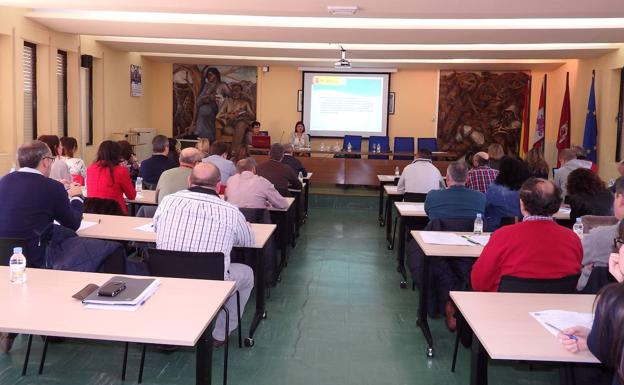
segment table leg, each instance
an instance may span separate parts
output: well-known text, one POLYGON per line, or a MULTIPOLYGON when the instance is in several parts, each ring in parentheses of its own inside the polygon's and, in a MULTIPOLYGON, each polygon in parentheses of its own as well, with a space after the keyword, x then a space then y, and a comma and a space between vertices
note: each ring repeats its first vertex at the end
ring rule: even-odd
POLYGON ((214 327, 214 318, 209 326, 200 337, 195 346, 196 348, 196 385, 211 385, 212 369, 212 360, 213 346, 212 331, 214 327))
POLYGON ((393 250, 394 246, 392 239, 392 204, 393 200, 390 195, 386 199, 385 211, 386 210, 385 216, 386 232, 386 236, 387 246, 388 250, 393 250))
POLYGON ((264 267, 264 248, 262 249, 255 249, 255 260, 254 283, 256 306, 254 316, 252 320, 249 332, 249 337, 245 339, 245 345, 249 347, 254 345, 254 341, 253 337, 257 328, 262 320, 262 319, 266 319, 267 314, 266 311, 266 296, 265 298, 266 287, 264 267))
MULTIPOLYGON (((303 191, 301 191, 295 194, 295 202, 294 200, 293 204, 295 207, 295 232, 293 241, 297 238, 299 237, 299 232, 301 224, 301 219, 302 217, 300 208, 302 195, 303 191)), ((293 243, 293 248, 294 246, 294 241, 293 243)))
POLYGON ((483 349, 479 340, 475 334, 473 334, 472 344, 471 349, 471 364, 470 385, 488 385, 488 360, 487 353, 483 349))
POLYGON ((308 216, 309 199, 309 195, 310 179, 307 179, 307 181, 304 192, 304 218, 307 218, 308 216))
POLYGON ((406 225, 407 219, 397 213, 398 217, 399 234, 399 238, 397 250, 397 263, 398 261, 397 271, 402 275, 402 280, 400 283, 400 287, 403 289, 407 288, 407 277, 404 260, 405 262, 406 230, 406 225))
POLYGON ((427 357, 433 357, 433 338, 428 323, 427 309, 428 307, 428 296, 430 268, 429 265, 430 261, 428 256, 424 256, 423 261, 421 281, 421 288, 419 292, 419 303, 417 324, 421 329, 428 345, 427 352, 427 357))
POLYGON ((297 226, 296 222, 298 218, 298 209, 297 205, 298 201, 295 196, 295 200, 290 207, 287 214, 287 221, 289 232, 289 240, 292 248, 296 247, 297 226), (294 224, 292 219, 294 216, 294 224), (294 209, 294 214, 293 212, 294 209))
POLYGON ((279 244, 281 258, 280 263, 278 269, 278 276, 280 275, 283 268, 287 266, 288 260, 288 252, 289 230, 287 216, 288 218, 288 211, 273 211, 272 215, 277 225, 277 231, 279 231, 280 237, 280 246, 279 244))
POLYGON ((384 204, 384 187, 383 189, 384 184, 380 181, 379 186, 379 203, 378 212, 379 210, 378 219, 379 223, 381 227, 383 227, 385 223, 384 218, 384 214, 383 210, 384 204))

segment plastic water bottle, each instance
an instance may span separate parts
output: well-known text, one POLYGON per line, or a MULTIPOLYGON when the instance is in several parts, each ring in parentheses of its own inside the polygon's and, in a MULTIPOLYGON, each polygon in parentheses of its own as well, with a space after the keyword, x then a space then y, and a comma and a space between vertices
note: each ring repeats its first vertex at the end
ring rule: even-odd
POLYGON ((400 177, 400 170, 398 166, 396 166, 395 169, 394 173, 395 177, 400 177))
POLYGON ((349 142, 347 146, 347 152, 351 152, 352 150, 352 144, 349 142))
POLYGON ((576 220, 575 224, 573 226, 573 230, 577 235, 580 239, 583 239, 584 226, 582 222, 580 217, 579 216, 576 220))
POLYGON ((13 250, 13 254, 9 260, 10 282, 15 283, 24 283, 26 280, 26 259, 22 252, 22 247, 15 247, 13 250))
POLYGON ((483 221, 481 213, 478 213, 474 222, 474 227, 473 231, 475 235, 481 235, 483 232, 483 221))
POLYGON ((302 183, 303 181, 303 175, 301 171, 298 173, 298 178, 302 183))
POLYGON ((380 144, 377 144, 376 147, 376 152, 379 153, 381 152, 381 148, 380 144))
POLYGON ((320 149, 320 151, 325 151, 325 146, 324 142, 321 142, 320 149))
POLYGON ((143 181, 142 177, 137 177, 135 185, 135 189, 137 196, 142 196, 143 185, 143 181))

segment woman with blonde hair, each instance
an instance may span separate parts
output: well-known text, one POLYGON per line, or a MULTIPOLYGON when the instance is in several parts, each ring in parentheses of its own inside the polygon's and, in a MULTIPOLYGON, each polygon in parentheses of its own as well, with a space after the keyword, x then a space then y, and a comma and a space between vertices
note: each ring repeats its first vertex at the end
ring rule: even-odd
POLYGON ((205 138, 198 138, 198 140, 195 147, 201 152, 202 156, 202 158, 204 158, 210 155, 210 143, 209 139, 205 138))

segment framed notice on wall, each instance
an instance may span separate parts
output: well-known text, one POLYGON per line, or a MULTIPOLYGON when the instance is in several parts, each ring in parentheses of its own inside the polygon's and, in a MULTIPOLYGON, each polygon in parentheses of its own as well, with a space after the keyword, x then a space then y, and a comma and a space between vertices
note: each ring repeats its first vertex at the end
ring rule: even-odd
POLYGON ((142 69, 140 65, 131 64, 130 67, 131 92, 131 96, 138 97, 143 95, 142 84, 142 69))

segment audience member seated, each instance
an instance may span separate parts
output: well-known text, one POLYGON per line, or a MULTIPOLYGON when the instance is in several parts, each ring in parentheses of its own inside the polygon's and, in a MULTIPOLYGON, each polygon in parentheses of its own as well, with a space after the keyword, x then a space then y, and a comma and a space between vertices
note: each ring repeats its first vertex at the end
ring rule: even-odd
POLYGON ((181 147, 179 142, 174 138, 168 138, 169 148, 170 149, 168 155, 169 161, 177 167, 179 166, 180 147, 181 147))
POLYGON ((563 149, 559 154, 559 160, 561 167, 555 171, 554 180, 555 185, 561 190, 563 199, 566 200, 567 192, 567 180, 571 172, 579 168, 584 168, 591 169, 591 161, 582 160, 576 159, 576 152, 571 149, 563 149))
POLYGON ((579 217, 586 215, 608 216, 613 215, 613 203, 614 197, 611 191, 607 189, 605 184, 598 175, 589 169, 580 168, 573 171, 569 174, 567 182, 568 201, 571 209, 570 218, 573 222, 579 217))
POLYGON ((288 143, 292 144, 295 149, 304 148, 310 148, 310 142, 309 135, 305 133, 305 126, 302 121, 298 121, 295 126, 294 132, 290 135, 288 143))
MULTIPOLYGON (((620 233, 619 229, 623 222, 607 226, 600 226, 592 229, 582 238, 583 252, 583 256, 581 276, 577 288, 579 291, 584 289, 593 268, 596 267, 607 267, 610 253, 614 251, 614 239, 620 237, 620 233)), ((615 184, 615 194, 613 202, 613 214, 620 222, 624 217, 624 178, 618 178, 615 184)))
POLYGON ((126 140, 116 141, 121 147, 122 160, 121 165, 127 169, 132 180, 135 181, 139 174, 140 166, 133 149, 132 145, 126 140))
POLYGON ((73 157, 78 149, 78 144, 76 139, 72 137, 64 137, 60 139, 61 157, 67 165, 73 181, 82 185, 83 185, 86 177, 86 166, 84 162, 81 158, 73 157))
POLYGON ((202 159, 208 157, 210 154, 210 141, 206 138, 198 138, 197 141, 195 148, 199 150, 202 156, 202 159))
POLYGON ((498 175, 498 170, 493 169, 488 166, 489 155, 485 152, 479 152, 474 155, 472 160, 473 168, 468 173, 466 185, 468 188, 485 193, 489 187, 494 181, 498 175))
POLYGON ((275 188, 272 183, 263 177, 256 175, 256 168, 254 163, 249 159, 240 159, 236 166, 238 173, 232 176, 228 181, 228 186, 225 193, 225 200, 235 205, 240 208, 261 208, 274 207, 278 209, 286 209, 288 206, 288 202, 275 188))
POLYGON ((573 231, 557 224, 552 217, 559 209, 562 201, 560 189, 551 182, 540 178, 531 178, 524 183, 520 190, 520 206, 524 217, 522 222, 503 227, 494 232, 473 267, 471 275, 472 288, 476 291, 497 291, 502 276, 510 275, 520 278, 547 279, 556 279, 580 273, 583 251, 580 239, 573 231))
POLYGON ((589 168, 594 172, 598 172, 598 168, 597 164, 596 164, 588 158, 589 151, 580 146, 572 146, 571 149, 575 152, 576 156, 576 159, 581 160, 583 160, 589 162, 590 166, 589 168))
POLYGON ((622 324, 624 320, 624 289, 624 249, 620 247, 618 254, 613 254, 609 260, 609 271, 618 283, 609 285, 602 290, 596 300, 593 322, 590 330, 584 326, 576 326, 562 330, 557 337, 567 351, 574 353, 588 350, 604 365, 613 372, 610 380, 597 377, 586 383, 599 384, 608 381, 613 385, 619 385, 624 384, 624 361, 622 355, 622 324))
POLYGON ((185 190, 188 186, 188 179, 194 166, 202 160, 200 151, 193 147, 189 147, 182 150, 179 157, 179 167, 170 169, 163 172, 156 187, 156 192, 157 202, 160 203, 166 196, 181 190, 185 190))
POLYGON ((170 151, 168 138, 163 135, 156 135, 152 141, 152 147, 153 155, 148 159, 141 162, 139 176, 143 177, 143 182, 145 187, 151 190, 155 189, 155 188, 162 173, 167 170, 177 166, 168 158, 169 151, 170 151))
MULTIPOLYGON (((449 188, 430 191, 425 202, 425 211, 431 221, 428 228, 438 220, 453 220, 457 222, 465 219, 471 225, 477 214, 483 214, 485 206, 485 194, 464 187, 467 175, 467 168, 463 160, 449 164, 446 175, 449 188)), ((455 310, 449 296, 449 290, 461 290, 468 280, 472 259, 457 258, 449 259, 438 258, 431 260, 430 279, 430 305, 428 311, 431 316, 445 313, 447 326, 451 331, 456 329, 455 310)), ((412 239, 409 244, 407 250, 407 263, 416 284, 421 286, 422 266, 424 255, 421 249, 417 245, 412 239)))
MULTIPOLYGON (((229 262, 233 246, 248 247, 254 245, 254 236, 245 218, 237 207, 220 199, 216 189, 221 177, 218 168, 211 163, 198 163, 194 168, 189 179, 189 189, 170 194, 160 203, 154 217, 154 222, 157 238, 156 244, 158 249, 192 252, 222 252, 224 256, 224 279, 235 282, 235 289, 240 292, 241 310, 245 307, 254 284, 253 270, 248 266, 229 262), (180 234, 182 229, 186 230, 184 234, 180 234)), ((216 346, 224 344, 226 327, 224 312, 219 312, 212 335, 216 346)), ((229 332, 234 331, 238 325, 236 296, 232 295, 225 304, 230 313, 229 332)))
POLYGON ((427 195, 425 202, 424 208, 429 220, 441 218, 475 218, 477 213, 483 214, 485 209, 485 194, 474 190, 468 189, 465 185, 468 171, 463 161, 450 163, 447 169, 447 183, 449 187, 447 189, 431 190, 427 195))
POLYGON ((275 186, 282 196, 290 196, 288 189, 302 190, 302 184, 294 170, 285 164, 281 163, 284 157, 284 148, 282 144, 276 143, 271 146, 269 155, 270 159, 260 164, 256 167, 257 175, 264 177, 275 186))
POLYGON ((512 157, 504 157, 501 162, 498 176, 495 181, 488 189, 486 193, 486 200, 484 216, 488 230, 493 231, 499 227, 501 219, 505 217, 522 217, 519 201, 519 190, 521 186, 529 177, 529 172, 525 163, 519 159, 512 157))
POLYGON ((615 184, 617 179, 624 176, 624 160, 620 161, 617 168, 618 172, 618 176, 615 178, 610 179, 608 182, 608 186, 610 190, 614 193, 615 193, 615 184))
POLYGON ((120 164, 121 154, 121 148, 119 144, 112 141, 108 140, 101 143, 99 147, 96 160, 87 170, 87 192, 89 197, 94 198, 112 199, 118 203, 123 213, 127 214, 127 208, 124 195, 129 199, 134 199, 136 196, 136 192, 126 168, 120 164))
POLYGON ((236 173, 236 168, 233 162, 228 159, 229 153, 229 147, 226 143, 219 141, 214 141, 210 148, 210 156, 203 159, 203 162, 208 162, 213 164, 219 169, 220 173, 220 185, 227 185, 228 179, 236 173))
POLYGON ((549 179, 548 178, 550 171, 548 163, 545 161, 544 156, 541 149, 533 147, 527 154, 526 160, 529 171, 530 176, 533 177, 545 179, 549 179))
POLYGON ((72 181, 72 177, 69 168, 65 162, 61 158, 59 149, 60 145, 60 141, 58 136, 54 135, 42 135, 37 139, 48 145, 52 153, 54 159, 49 176, 51 178, 61 182, 67 185, 72 181))
POLYGON ((303 177, 307 177, 307 172, 305 168, 301 162, 297 158, 293 156, 294 149, 292 144, 289 143, 284 145, 284 149, 285 153, 282 162, 292 168, 297 174, 301 173, 303 177))
POLYGON ((502 145, 498 143, 493 143, 488 146, 488 158, 489 156, 488 164, 490 168, 498 170, 500 169, 500 164, 502 160, 505 155, 504 150, 502 145))
MULTIPOLYGON (((35 140, 26 143, 19 147, 17 154, 18 170, 3 177, 0 181, 0 237, 25 239, 24 253, 29 267, 94 272, 99 271, 120 274, 125 273, 125 252, 121 243, 78 237, 74 231, 78 229, 81 223, 83 208, 82 190, 78 184, 72 183, 68 191, 61 183, 48 177, 55 158, 47 145, 41 141, 35 140), (54 225, 52 221, 57 221, 61 226, 54 225)), ((10 349, 17 334, 11 333, 0 333, 0 350, 7 353, 10 349)))
POLYGON ((398 183, 397 190, 400 194, 409 193, 421 193, 425 194, 432 190, 444 188, 444 180, 437 167, 434 166, 431 160, 431 151, 427 149, 419 149, 416 159, 410 164, 404 168, 398 183))

